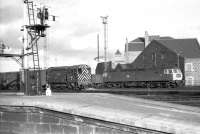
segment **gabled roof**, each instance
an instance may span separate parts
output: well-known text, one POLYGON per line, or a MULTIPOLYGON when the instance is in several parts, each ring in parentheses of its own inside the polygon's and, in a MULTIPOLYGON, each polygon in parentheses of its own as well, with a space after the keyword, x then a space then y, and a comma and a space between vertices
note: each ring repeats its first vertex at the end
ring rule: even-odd
MULTIPOLYGON (((143 51, 145 47, 144 41, 145 43, 145 41, 143 37, 139 37, 133 40, 128 43, 128 51, 143 51)), ((126 49, 126 44, 125 46, 125 51, 126 49)))
POLYGON ((130 44, 132 42, 143 42, 144 44, 144 40, 145 41, 143 37, 139 37, 131 41, 130 40, 130 44))
MULTIPOLYGON (((145 38, 143 37, 139 37, 133 40, 128 43, 128 51, 143 51, 145 47, 145 38)), ((173 38, 168 36, 164 36, 162 37, 158 35, 152 35, 154 36, 149 36, 149 40, 150 42, 154 40, 166 40, 175 39, 173 38)), ((125 46, 125 51, 126 49, 126 44, 125 46)))
POLYGON ((164 40, 154 40, 161 44, 173 51, 181 56, 188 58, 200 58, 200 47, 198 42, 197 39, 170 39, 166 40, 162 39, 164 40))
MULTIPOLYGON (((128 43, 128 51, 143 51, 145 47, 145 44, 143 42, 140 43, 140 42, 136 42, 134 43, 134 42, 130 42, 130 43, 128 43)), ((125 47, 127 47, 125 46, 125 47)), ((127 49, 125 48, 125 49, 127 49)))
MULTIPOLYGON (((174 39, 174 38, 169 36, 165 36, 153 35, 154 36, 149 36, 149 40, 151 41, 156 40, 167 40, 174 39)), ((140 43, 138 42, 144 43, 145 42, 145 38, 143 37, 139 37, 135 39, 129 42, 132 43, 137 43, 135 42, 140 43)))
POLYGON ((167 36, 163 36, 158 39, 155 40, 166 40, 175 39, 173 37, 167 36))

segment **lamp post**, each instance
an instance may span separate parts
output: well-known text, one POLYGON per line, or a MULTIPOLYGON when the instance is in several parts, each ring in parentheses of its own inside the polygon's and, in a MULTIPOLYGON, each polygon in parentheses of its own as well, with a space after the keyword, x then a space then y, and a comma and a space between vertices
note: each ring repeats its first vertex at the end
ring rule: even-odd
POLYGON ((106 64, 107 60, 107 25, 108 23, 107 22, 108 16, 101 16, 103 25, 104 25, 104 60, 105 64, 104 62, 105 66, 104 70, 105 69, 104 71, 106 72, 107 70, 107 64, 106 66, 107 62, 106 64))
POLYGON ((104 54, 105 58, 104 56, 105 59, 104 59, 106 63, 107 59, 107 25, 108 23, 107 22, 108 16, 101 16, 103 25, 104 25, 104 54))

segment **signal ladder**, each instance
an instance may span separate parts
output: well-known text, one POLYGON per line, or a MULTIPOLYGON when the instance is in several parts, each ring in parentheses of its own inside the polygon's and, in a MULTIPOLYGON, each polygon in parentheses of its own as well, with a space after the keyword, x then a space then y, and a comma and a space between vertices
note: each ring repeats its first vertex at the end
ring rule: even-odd
POLYGON ((40 93, 41 85, 40 66, 39 61, 38 46, 37 42, 40 37, 40 33, 38 32, 40 32, 37 28, 36 22, 35 19, 33 4, 33 1, 31 1, 25 0, 24 3, 27 4, 28 14, 29 26, 27 26, 28 34, 30 35, 31 39, 30 43, 29 44, 29 48, 27 48, 32 50, 31 54, 33 58, 33 69, 34 81, 33 86, 36 91, 37 94, 40 93))

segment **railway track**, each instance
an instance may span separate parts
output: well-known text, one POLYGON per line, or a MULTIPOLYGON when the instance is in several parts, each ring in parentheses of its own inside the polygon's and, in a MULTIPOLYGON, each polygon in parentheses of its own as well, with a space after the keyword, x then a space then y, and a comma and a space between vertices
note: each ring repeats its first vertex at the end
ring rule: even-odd
POLYGON ((146 99, 165 102, 178 104, 191 106, 200 107, 200 88, 196 87, 192 87, 194 88, 179 88, 161 89, 160 88, 152 89, 137 88, 133 89, 89 89, 83 92, 93 92, 108 93, 120 95, 124 96, 141 98, 146 99))
POLYGON ((134 97, 146 99, 157 101, 160 101, 165 102, 178 104, 191 106, 200 107, 200 95, 194 96, 189 96, 191 95, 186 96, 182 95, 172 95, 168 94, 156 95, 146 94, 148 95, 140 95, 132 94, 128 93, 130 94, 122 94, 123 96, 134 97))

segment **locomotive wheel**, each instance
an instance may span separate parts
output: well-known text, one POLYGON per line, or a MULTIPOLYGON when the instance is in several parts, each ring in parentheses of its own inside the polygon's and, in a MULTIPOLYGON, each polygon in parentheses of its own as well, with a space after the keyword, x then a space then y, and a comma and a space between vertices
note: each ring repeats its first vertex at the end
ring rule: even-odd
POLYGON ((125 84, 124 83, 120 83, 120 88, 124 88, 125 86, 125 84))
POLYGON ((83 85, 80 85, 80 88, 81 90, 85 88, 83 85))
POLYGON ((146 86, 147 88, 151 88, 151 83, 149 82, 147 82, 146 86))

